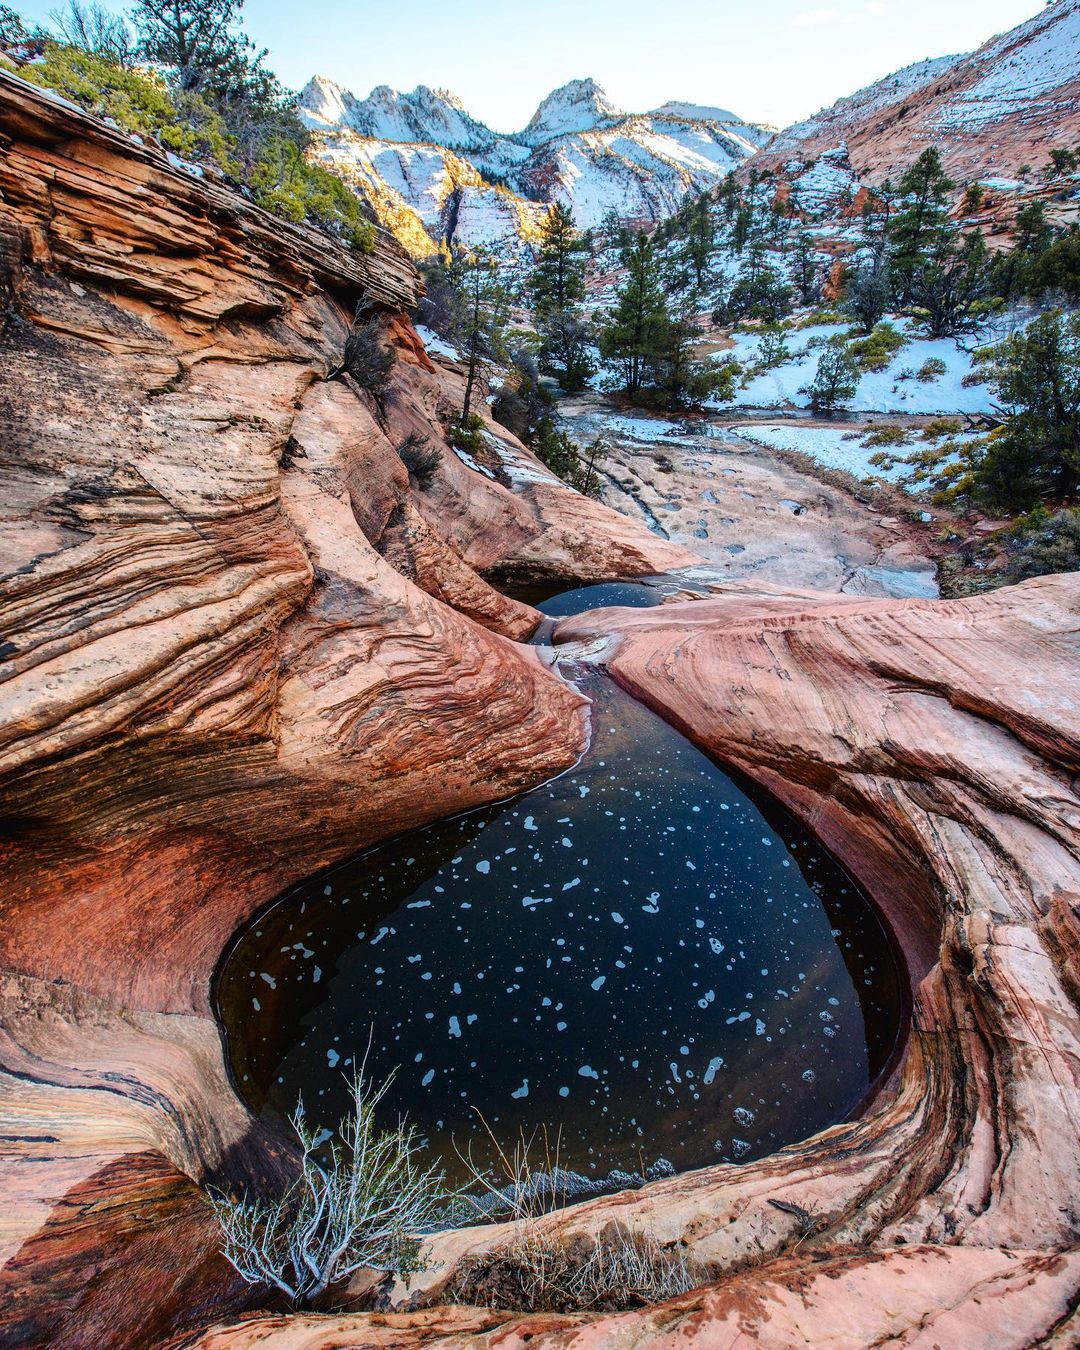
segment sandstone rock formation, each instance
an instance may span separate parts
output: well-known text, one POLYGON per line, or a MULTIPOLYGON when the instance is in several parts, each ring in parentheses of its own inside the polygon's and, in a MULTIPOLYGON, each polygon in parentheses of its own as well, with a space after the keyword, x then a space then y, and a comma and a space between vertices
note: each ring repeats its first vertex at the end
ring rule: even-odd
POLYGON ((928 144, 939 148, 948 172, 960 185, 987 177, 1014 176, 1025 164, 1041 172, 1053 147, 1074 145, 1080 128, 1080 3, 1076 0, 1055 0, 1019 26, 992 39, 971 54, 932 59, 901 70, 780 133, 750 161, 760 169, 778 169, 793 160, 813 160, 844 145, 860 178, 872 184, 899 175, 928 144))
POLYGON ((236 924, 297 877, 386 835, 532 784, 573 761, 585 736, 581 699, 514 638, 530 633, 539 615, 491 589, 472 565, 570 577, 657 571, 684 557, 613 513, 585 502, 550 476, 507 432, 490 432, 493 450, 519 464, 518 487, 505 469, 471 470, 448 450, 428 491, 413 491, 394 445, 416 428, 438 443, 456 391, 431 365, 407 318, 418 278, 398 247, 384 238, 366 258, 270 217, 128 138, 0 72, 0 434, 4 469, 0 769, 4 798, 0 1111, 6 1143, 0 1212, 0 1340, 85 1347, 145 1343, 246 1298, 217 1256, 206 1209, 191 1181, 274 1169, 274 1144, 258 1137, 226 1078, 208 982, 236 924), (399 356, 386 416, 338 368, 356 306, 382 317, 399 356))
MULTIPOLYGON (((608 610, 562 621, 555 634, 562 657, 597 662, 717 757, 758 779, 804 818, 882 904, 907 962, 913 995, 912 1026, 902 1061, 865 1115, 756 1163, 710 1168, 574 1207, 540 1221, 540 1230, 563 1236, 597 1234, 613 1221, 680 1245, 710 1267, 718 1282, 658 1307, 617 1316, 503 1317, 489 1327, 461 1322, 464 1310, 449 1309, 437 1328, 352 1317, 297 1331, 260 1320, 208 1333, 201 1346, 389 1344, 591 1346, 892 1345, 1002 1347, 1075 1344, 1080 1330, 1080 1076, 1077 1031, 1080 839, 1075 780, 1080 761, 1076 665, 1080 578, 1056 576, 966 602, 882 601, 733 586, 721 596, 647 610, 608 610)), ((422 1278, 421 1302, 437 1302, 458 1261, 506 1240, 505 1229, 448 1233, 433 1244, 440 1266, 422 1278)))
POLYGON ((442 443, 461 375, 427 358, 407 318, 416 274, 389 240, 360 259, 172 166, 162 155, 0 73, 0 471, 4 472, 0 748, 4 825, 0 862, 0 1340, 80 1349, 168 1344, 317 1346, 745 1344, 1075 1344, 1080 1194, 1077 926, 1080 915, 1076 578, 1052 578, 966 602, 895 602, 747 586, 649 611, 605 611, 560 624, 559 659, 596 661, 715 755, 757 778, 798 812, 880 901, 908 960, 914 1027, 892 1079, 863 1116, 747 1167, 714 1167, 572 1208, 547 1220, 554 1232, 594 1234, 615 1219, 694 1252, 716 1281, 670 1304, 627 1315, 528 1316, 438 1305, 457 1260, 505 1239, 497 1227, 441 1235, 433 1245, 439 1264, 399 1299, 430 1306, 326 1319, 290 1316, 238 1282, 221 1259, 199 1185, 280 1174, 282 1149, 256 1126, 229 1083, 208 996, 215 965, 237 926, 296 879, 387 834, 533 784, 573 761, 586 736, 582 700, 520 639, 538 617, 484 580, 585 580, 682 568, 692 556, 562 486, 505 431, 490 425, 471 464, 442 443), (339 369, 356 309, 380 317, 399 357, 384 410, 339 369), (395 448, 411 430, 444 447, 431 485, 412 483, 395 448))

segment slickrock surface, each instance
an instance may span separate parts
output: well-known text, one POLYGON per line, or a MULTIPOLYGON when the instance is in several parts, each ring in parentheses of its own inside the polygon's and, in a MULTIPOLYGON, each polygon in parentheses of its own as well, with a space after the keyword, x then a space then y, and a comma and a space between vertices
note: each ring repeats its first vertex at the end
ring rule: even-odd
POLYGON ((433 1306, 335 1318, 293 1317, 239 1284, 219 1256, 200 1185, 280 1174, 286 1160, 232 1092, 208 998, 214 968, 237 925, 299 877, 397 830, 511 793, 572 763, 585 738, 582 700, 519 639, 538 618, 483 578, 588 580, 685 566, 692 555, 561 486, 510 434, 491 426, 471 464, 443 444, 443 420, 460 395, 460 372, 429 362, 406 316, 417 278, 390 241, 360 260, 172 167, 163 157, 0 73, 0 616, 0 788, 0 1343, 84 1350, 198 1342, 210 1346, 620 1345, 1065 1345, 1077 1342, 1080 1113, 1077 958, 1080 711, 1076 641, 1080 580, 1055 577, 966 602, 897 602, 748 586, 650 611, 605 611, 560 624, 561 653, 598 662, 712 753, 758 778, 802 816, 884 906, 913 976, 913 1030, 893 1079, 863 1116, 753 1165, 711 1168, 575 1207, 546 1221, 555 1232, 593 1234, 615 1219, 686 1247, 716 1281, 671 1304, 625 1315, 530 1316, 437 1306, 457 1259, 504 1239, 503 1229, 471 1229, 436 1239, 437 1266, 400 1298, 433 1306), (399 356, 384 413, 338 369, 356 307, 382 317, 399 356), (394 448, 412 430, 444 446, 430 486, 412 484, 394 448))
POLYGON ((605 449, 597 461, 606 503, 659 532, 674 545, 691 549, 717 579, 866 594, 936 593, 936 566, 926 554, 925 536, 904 517, 874 515, 843 491, 708 424, 688 424, 688 434, 671 437, 663 433, 670 423, 656 418, 657 434, 648 440, 651 419, 641 414, 621 419, 596 398, 584 397, 563 404, 560 410, 584 445, 601 432, 605 449), (619 429, 628 420, 635 429, 632 437, 619 429))
MULTIPOLYGON (((565 654, 602 663, 620 683, 682 727, 698 744, 767 785, 807 820, 884 907, 908 963, 913 989, 912 1032, 892 1081, 862 1117, 756 1163, 707 1169, 573 1207, 540 1222, 557 1235, 596 1234, 613 1220, 682 1246, 711 1268, 717 1282, 663 1306, 616 1316, 511 1318, 485 1332, 461 1328, 450 1309, 435 1338, 430 1323, 386 1342, 370 1318, 342 1319, 297 1339, 259 1323, 207 1335, 205 1347, 372 1344, 560 1347, 870 1345, 1005 1347, 1075 1344, 1080 1330, 1080 1075, 1077 942, 1080 913, 1080 813, 1074 787, 1080 754, 1077 660, 1080 578, 1057 576, 964 602, 882 601, 733 586, 721 596, 648 610, 607 610, 562 621, 555 636, 565 654)), ((445 1234, 433 1246, 441 1267, 421 1277, 421 1300, 435 1300, 459 1258, 499 1243, 505 1229, 445 1234)))
MULTIPOLYGON (((521 487, 468 468, 447 449, 428 495, 415 490, 394 448, 414 428, 438 444, 457 390, 429 361, 406 315, 419 281, 398 247, 383 238, 367 258, 267 216, 234 195, 171 166, 165 158, 0 72, 0 516, 0 764, 4 825, 0 857, 0 1342, 95 1348, 148 1343, 249 1300, 222 1263, 196 1181, 264 1175, 281 1164, 229 1086, 208 998, 212 971, 237 924, 295 879, 392 833, 532 785, 574 761, 586 733, 581 699, 517 639, 531 632, 540 616, 492 589, 473 568, 550 558, 558 576, 660 571, 676 555, 641 529, 551 481, 521 487), (399 355, 386 416, 338 369, 354 309, 382 316, 399 355)), ((505 432, 498 442, 539 478, 543 467, 505 432)))

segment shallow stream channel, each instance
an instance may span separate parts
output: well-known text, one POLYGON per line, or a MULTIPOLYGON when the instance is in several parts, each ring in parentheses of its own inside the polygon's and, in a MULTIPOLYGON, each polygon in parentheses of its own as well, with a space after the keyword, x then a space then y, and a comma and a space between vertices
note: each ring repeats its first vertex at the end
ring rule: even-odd
MULTIPOLYGON (((578 686, 592 701, 592 742, 576 768, 522 796, 397 837, 293 888, 238 936, 219 973, 216 1000, 237 1089, 256 1113, 280 1123, 302 1095, 310 1119, 333 1126, 349 1105, 346 1077, 367 1051, 367 1075, 376 1082, 397 1071, 381 1107, 390 1123, 404 1113, 443 1162, 451 1185, 468 1180, 460 1154, 494 1168, 493 1134, 509 1153, 522 1136, 544 1138, 567 1199, 717 1162, 745 1162, 799 1140, 858 1111, 889 1063, 900 1035, 904 1000, 899 962, 873 905, 832 857, 773 797, 718 767, 682 735, 603 676, 588 673, 578 686)), ((552 596, 541 608, 560 616, 607 604, 650 604, 657 593, 619 583, 552 596)))

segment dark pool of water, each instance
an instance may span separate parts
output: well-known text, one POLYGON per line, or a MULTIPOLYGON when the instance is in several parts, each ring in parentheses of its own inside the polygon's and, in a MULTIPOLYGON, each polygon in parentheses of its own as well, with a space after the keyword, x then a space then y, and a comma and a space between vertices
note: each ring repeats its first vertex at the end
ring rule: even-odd
POLYGON ((828 854, 771 798, 756 799, 669 726, 607 680, 595 681, 592 748, 576 770, 520 798, 400 837, 298 887, 243 933, 222 968, 217 992, 231 1066, 242 1094, 257 1112, 282 1118, 302 1093, 311 1118, 333 1124, 346 1105, 345 1075, 374 1034, 367 1067, 376 1080, 399 1069, 386 1103, 388 1120, 404 1111, 460 1180, 454 1145, 485 1161, 489 1152, 478 1111, 503 1142, 535 1129, 561 1130, 560 1163, 599 1185, 613 1169, 638 1174, 755 1158, 835 1122, 854 1110, 890 1056, 899 1030, 900 978, 889 942, 872 906, 828 854))
POLYGON ((536 604, 536 608, 549 617, 562 617, 584 613, 593 609, 612 607, 642 608, 655 606, 661 603, 662 595, 655 587, 632 581, 612 581, 563 591, 536 604))
POLYGON ((510 586, 501 588, 504 593, 531 605, 550 617, 562 617, 586 612, 591 609, 619 606, 635 608, 649 607, 660 604, 663 598, 662 592, 655 587, 636 581, 613 580, 569 589, 558 583, 510 586))

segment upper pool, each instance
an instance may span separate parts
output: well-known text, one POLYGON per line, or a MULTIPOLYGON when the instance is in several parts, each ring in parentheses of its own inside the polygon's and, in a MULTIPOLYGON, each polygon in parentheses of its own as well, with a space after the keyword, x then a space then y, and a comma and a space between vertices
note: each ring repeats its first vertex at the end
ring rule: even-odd
POLYGON ((887 1064, 901 1028, 901 971, 874 907, 824 849, 779 804, 720 769, 671 727, 605 679, 594 680, 592 746, 576 769, 520 798, 399 837, 295 888, 242 933, 219 973, 218 1004, 235 1081, 255 1111, 283 1117, 302 1092, 310 1117, 333 1124, 346 1104, 344 1076, 373 1037, 367 1068, 376 1079, 399 1069, 385 1106, 388 1119, 405 1112, 460 1181, 459 1151, 490 1158, 480 1114, 500 1140, 512 1144, 522 1129, 561 1132, 559 1164, 579 1174, 579 1190, 721 1161, 748 1160, 810 1135, 855 1111, 887 1064))

